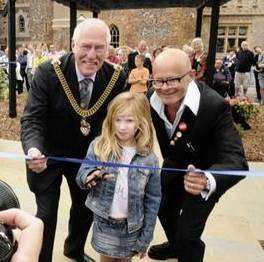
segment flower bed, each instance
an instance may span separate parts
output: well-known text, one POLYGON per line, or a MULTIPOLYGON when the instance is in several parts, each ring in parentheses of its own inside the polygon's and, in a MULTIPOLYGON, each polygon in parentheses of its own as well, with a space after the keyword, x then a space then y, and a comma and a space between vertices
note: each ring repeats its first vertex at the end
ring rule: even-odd
POLYGON ((239 98, 230 99, 230 98, 226 100, 230 103, 230 104, 232 108, 232 113, 234 121, 236 124, 240 124, 241 127, 245 130, 249 129, 251 128, 248 122, 251 119, 255 116, 256 116, 259 111, 258 106, 258 105, 252 102, 249 98, 245 97, 237 97, 239 98))

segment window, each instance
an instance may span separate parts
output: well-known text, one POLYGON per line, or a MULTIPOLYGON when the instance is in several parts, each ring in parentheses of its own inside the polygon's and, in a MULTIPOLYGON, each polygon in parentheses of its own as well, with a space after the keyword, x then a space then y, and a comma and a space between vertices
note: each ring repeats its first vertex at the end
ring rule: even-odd
POLYGON ((253 6, 252 4, 253 8, 259 7, 258 6, 258 0, 253 0, 253 6))
POLYGON ((243 40, 244 42, 247 38, 248 27, 246 26, 219 26, 218 31, 217 48, 217 52, 222 53, 227 52, 228 49, 234 47, 239 47, 241 44, 243 40))
POLYGON ((241 8, 243 4, 242 1, 243 0, 237 0, 237 7, 241 8))
POLYGON ((25 32, 25 20, 23 16, 21 15, 20 14, 18 22, 19 32, 25 32))
POLYGON ((115 25, 111 25, 110 28, 111 38, 111 42, 110 44, 115 48, 119 47, 119 31, 117 26, 115 25))

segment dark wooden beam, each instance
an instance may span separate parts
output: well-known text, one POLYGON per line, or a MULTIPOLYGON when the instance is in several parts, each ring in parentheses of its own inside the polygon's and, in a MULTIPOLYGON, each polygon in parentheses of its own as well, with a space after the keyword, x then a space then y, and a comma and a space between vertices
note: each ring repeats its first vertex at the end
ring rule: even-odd
POLYGON ((216 54, 216 50, 218 31, 219 16, 220 10, 220 4, 219 0, 215 0, 212 5, 211 18, 210 35, 209 44, 209 48, 207 60, 208 74, 207 78, 207 82, 211 87, 213 80, 213 71, 215 62, 216 54))
POLYGON ((204 6, 203 6, 197 9, 196 25, 196 28, 195 37, 201 37, 202 25, 202 21, 204 6))
POLYGON ((15 0, 8 0, 8 45, 9 67, 9 75, 8 73, 9 79, 9 117, 14 119, 17 115, 16 108, 16 23, 15 14, 16 16, 15 7, 15 0))
POLYGON ((97 11, 93 11, 93 18, 98 18, 99 12, 97 11))
MULTIPOLYGON (((103 10, 132 9, 151 8, 163 8, 182 7, 186 7, 199 8, 202 6, 211 6, 214 4, 214 0, 158 0, 160 1, 154 0, 98 0, 75 0, 77 4, 77 9, 89 10, 93 11, 97 8, 102 11, 103 10)), ((51 0, 69 6, 69 0, 51 0)), ((219 0, 219 4, 223 4, 231 0, 219 0)))
POLYGON ((72 1, 72 0, 70 2, 70 51, 72 48, 72 39, 75 27, 76 27, 77 21, 77 6, 76 1, 72 1))

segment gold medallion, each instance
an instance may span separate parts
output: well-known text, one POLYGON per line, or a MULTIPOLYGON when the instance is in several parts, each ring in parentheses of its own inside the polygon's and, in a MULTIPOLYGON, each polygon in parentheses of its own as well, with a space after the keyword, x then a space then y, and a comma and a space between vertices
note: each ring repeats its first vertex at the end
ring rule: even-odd
POLYGON ((84 119, 86 118, 83 118, 80 123, 80 129, 81 133, 85 136, 88 136, 90 132, 90 128, 91 128, 89 123, 84 119))

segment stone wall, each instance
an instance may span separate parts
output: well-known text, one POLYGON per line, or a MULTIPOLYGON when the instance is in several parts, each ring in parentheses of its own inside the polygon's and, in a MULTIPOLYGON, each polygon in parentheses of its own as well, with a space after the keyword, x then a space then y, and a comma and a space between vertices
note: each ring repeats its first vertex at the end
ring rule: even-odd
POLYGON ((120 34, 120 45, 127 45, 134 49, 137 45, 139 40, 143 39, 147 41, 151 50, 155 48, 163 45, 176 46, 180 47, 184 44, 188 43, 194 37, 195 27, 195 10, 190 8, 170 8, 166 9, 150 9, 107 11, 100 13, 99 17, 106 21, 109 26, 113 24, 118 27, 120 34))
POLYGON ((29 11, 30 15, 29 24, 30 31, 31 41, 36 42, 45 42, 48 44, 52 44, 53 40, 52 20, 53 18, 53 2, 51 1, 30 0, 30 4, 29 11))

